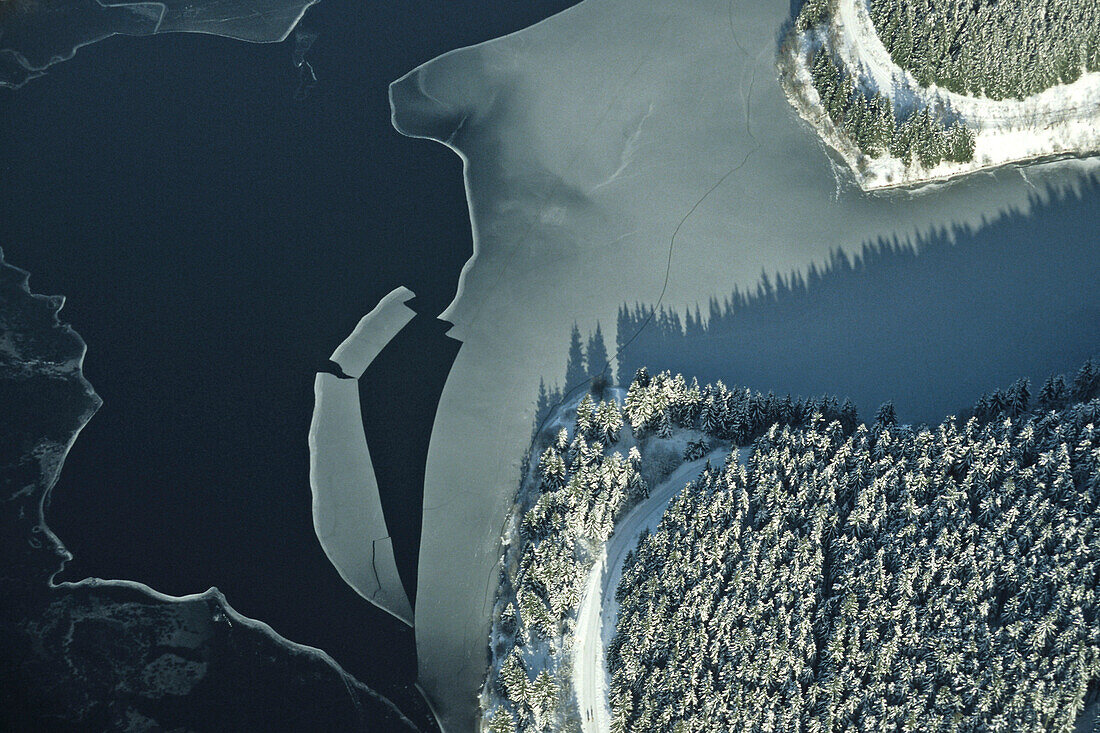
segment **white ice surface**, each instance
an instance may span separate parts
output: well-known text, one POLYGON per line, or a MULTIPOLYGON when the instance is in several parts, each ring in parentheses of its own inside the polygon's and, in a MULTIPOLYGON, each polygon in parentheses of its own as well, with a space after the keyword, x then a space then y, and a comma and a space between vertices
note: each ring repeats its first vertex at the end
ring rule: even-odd
POLYGON ((399 576, 362 421, 358 379, 381 350, 416 314, 403 303, 414 295, 402 286, 388 294, 373 311, 361 320, 351 335, 337 349, 331 358, 352 378, 342 378, 326 373, 317 373, 315 381, 315 407, 309 435, 310 459, 310 481, 313 494, 313 513, 315 532, 326 554, 346 582, 366 599, 408 624, 413 625, 413 611, 399 576))
MULTIPOLYGON (((416 615, 419 679, 446 731, 474 730, 478 695, 484 676, 502 530, 520 477, 540 376, 553 380, 565 372, 565 345, 574 320, 585 333, 599 321, 612 344, 616 311, 623 302, 659 302, 679 309, 756 284, 761 273, 820 266, 836 248, 852 254, 866 241, 923 234, 953 224, 975 228, 1009 210, 1029 211, 1033 189, 1015 170, 1002 170, 915 195, 869 196, 840 184, 817 138, 790 107, 776 79, 777 37, 791 10, 786 0, 589 0, 518 34, 444 55, 415 70, 390 87, 395 126, 405 134, 442 141, 462 157, 476 252, 463 271, 457 298, 441 316, 455 325, 449 334, 463 342, 440 400, 427 461, 416 615)), ((1095 165, 1087 161, 1032 167, 1027 174, 1033 183, 1068 182, 1095 165)), ((990 351, 963 361, 964 377, 989 371, 991 358, 1019 359, 1019 355, 990 351)), ((921 391, 934 395, 941 385, 921 373, 921 391)), ((881 380, 890 389, 908 376, 900 369, 881 380)), ((857 370, 868 354, 852 352, 846 356, 857 370)))

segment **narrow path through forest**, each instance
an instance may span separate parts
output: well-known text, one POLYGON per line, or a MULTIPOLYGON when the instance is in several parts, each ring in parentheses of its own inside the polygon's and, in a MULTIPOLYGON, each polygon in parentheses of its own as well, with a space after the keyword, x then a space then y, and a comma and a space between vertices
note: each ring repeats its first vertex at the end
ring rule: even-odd
MULTIPOLYGON (((582 733, 604 733, 610 730, 611 718, 609 705, 605 651, 614 633, 618 607, 615 596, 626 554, 636 547, 638 537, 645 528, 655 530, 671 498, 701 473, 708 459, 714 465, 721 466, 729 452, 729 447, 714 450, 702 459, 682 464, 670 477, 653 489, 651 495, 622 518, 604 547, 604 551, 592 569, 579 610, 575 633, 575 653, 573 665, 573 681, 581 717, 582 733)), ((741 461, 746 459, 749 449, 741 449, 741 461)))

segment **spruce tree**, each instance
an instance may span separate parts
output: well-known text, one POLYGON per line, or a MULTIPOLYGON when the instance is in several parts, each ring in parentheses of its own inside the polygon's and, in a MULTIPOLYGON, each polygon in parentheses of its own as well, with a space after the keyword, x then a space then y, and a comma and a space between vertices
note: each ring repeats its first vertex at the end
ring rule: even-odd
POLYGON ((1073 398, 1078 401, 1085 401, 1100 395, 1100 366, 1092 359, 1088 359, 1078 371, 1074 378, 1073 387, 1073 398))
POLYGON ((1067 387, 1063 375, 1052 375, 1043 385, 1038 396, 1039 408, 1045 412, 1061 408, 1064 404, 1067 396, 1067 387))
POLYGON ((564 385, 565 390, 571 390, 587 379, 587 372, 584 351, 580 331, 576 323, 574 323, 571 334, 564 385))
POLYGON ((515 719, 511 713, 503 708, 498 708, 489 718, 487 729, 489 733, 516 733, 517 727, 515 719))
POLYGON ((536 429, 549 416, 550 408, 549 394, 546 387, 544 379, 540 378, 538 395, 536 405, 535 423, 536 429))
POLYGON ((607 373, 609 365, 608 353, 605 344, 600 324, 597 322, 595 333, 590 336, 588 341, 586 357, 589 377, 594 379, 607 373))
POLYGON ((897 417, 895 407, 893 401, 887 401, 881 405, 876 414, 875 424, 880 427, 891 427, 897 424, 897 417))

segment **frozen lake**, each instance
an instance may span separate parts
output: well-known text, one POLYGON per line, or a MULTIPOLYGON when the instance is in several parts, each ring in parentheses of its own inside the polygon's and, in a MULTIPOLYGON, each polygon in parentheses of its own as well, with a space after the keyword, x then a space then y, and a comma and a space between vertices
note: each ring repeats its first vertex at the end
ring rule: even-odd
MULTIPOLYGON (((818 311, 811 297, 803 310, 782 309, 758 321, 751 352, 735 354, 748 373, 738 381, 760 389, 823 391, 834 373, 840 387, 857 382, 865 400, 900 392, 914 415, 941 406, 928 396, 961 383, 963 392, 1000 386, 999 377, 1068 368, 1100 346, 1094 257, 1097 191, 1086 182, 1096 164, 1076 161, 982 175, 917 193, 868 196, 842 181, 816 138, 790 109, 776 81, 776 44, 791 8, 781 0, 590 0, 513 36, 441 56, 393 84, 394 123, 404 134, 443 141, 463 157, 475 242, 455 300, 440 317, 455 324, 449 334, 463 342, 440 401, 426 468, 422 542, 415 608, 419 679, 447 730, 473 730, 478 690, 485 670, 488 616, 495 590, 500 528, 518 481, 540 377, 561 379, 569 329, 575 320, 583 332, 601 322, 611 344, 618 306, 638 302, 683 309, 757 286, 762 273, 828 269, 838 249, 852 256, 876 240, 931 241, 909 259, 918 263, 920 279, 879 269, 864 289, 856 275, 844 293, 851 312, 876 311, 875 337, 840 335, 819 346, 828 357, 817 361, 798 347, 802 319, 818 311), (1034 241, 1015 241, 1002 258, 995 243, 980 239, 990 222, 1015 231, 1042 209, 1034 241), (948 292, 955 306, 899 315, 909 301, 891 297, 891 277, 934 304, 938 292, 948 292), (1007 275, 983 279, 974 306, 988 316, 958 319, 968 304, 959 280, 983 269, 1007 275), (984 329, 1021 311, 1038 312, 1010 341, 989 338, 984 329), (1063 286, 1050 304, 1016 288, 1030 279, 1063 286), (971 248, 956 256, 925 256, 944 247, 971 248), (947 228, 956 228, 955 244, 939 242, 947 228), (1033 256, 1049 246, 1052 257, 1033 256)), ((708 346, 710 365, 718 364, 737 344, 708 346)), ((844 330, 844 309, 834 305, 828 326, 844 330)), ((944 405, 967 395, 955 391, 944 405)))

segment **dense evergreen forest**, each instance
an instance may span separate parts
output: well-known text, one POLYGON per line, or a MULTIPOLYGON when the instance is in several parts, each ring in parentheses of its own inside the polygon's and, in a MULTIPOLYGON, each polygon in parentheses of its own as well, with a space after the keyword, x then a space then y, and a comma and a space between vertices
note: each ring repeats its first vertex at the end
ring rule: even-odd
MULTIPOLYGON (((1072 377, 1051 377, 1034 398, 1023 380, 981 398, 965 422, 950 418, 932 429, 898 424, 891 404, 883 405, 872 425, 849 426, 816 414, 799 427, 772 425, 757 442, 746 467, 732 460, 710 469, 672 501, 658 528, 628 557, 617 595, 621 611, 608 659, 612 674, 611 704, 617 731, 770 730, 774 731, 899 730, 1072 731, 1081 709, 1100 698, 1100 411, 1100 365, 1089 361, 1072 377)), ((648 423, 674 419, 658 400, 648 423)))
POLYGON ((840 66, 826 47, 822 46, 814 54, 810 67, 811 77, 825 110, 836 127, 863 153, 873 158, 888 154, 910 166, 917 162, 925 168, 931 168, 944 161, 963 163, 973 160, 975 142, 974 133, 958 120, 948 121, 924 108, 902 113, 888 97, 875 90, 870 91, 858 87, 849 73, 840 66))
POLYGON ((650 486, 665 479, 679 463, 702 458, 714 448, 747 445, 775 425, 806 427, 815 415, 825 415, 848 433, 860 423, 855 408, 832 397, 794 398, 716 384, 703 386, 667 372, 652 375, 640 368, 625 394, 603 383, 608 355, 599 329, 585 342, 574 327, 565 384, 584 385, 583 396, 559 405, 563 398, 559 390, 541 391, 532 455, 517 499, 521 512, 501 574, 491 653, 494 662, 489 681, 496 702, 486 705, 487 727, 494 733, 572 730, 576 722, 568 685, 569 642, 585 582, 596 557, 622 514, 648 495, 650 486))
POLYGON ((996 99, 1022 98, 1058 84, 1072 83, 1085 71, 1100 71, 1100 3, 1095 0, 870 0, 871 16, 880 37, 897 65, 911 72, 923 87, 934 83, 957 93, 996 99))

